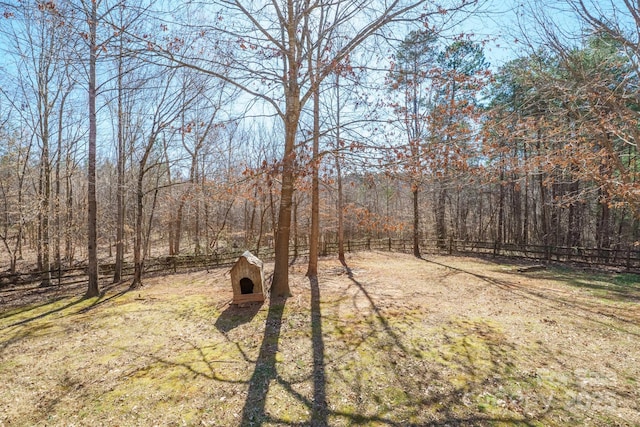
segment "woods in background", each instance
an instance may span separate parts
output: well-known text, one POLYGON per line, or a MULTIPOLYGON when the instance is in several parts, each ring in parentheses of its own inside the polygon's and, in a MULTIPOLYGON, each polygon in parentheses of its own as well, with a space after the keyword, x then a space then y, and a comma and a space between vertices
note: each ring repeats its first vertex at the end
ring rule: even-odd
MULTIPOLYGON (((411 238, 416 257, 427 240, 444 248, 454 242, 608 248, 634 246, 639 239, 638 129, 638 44, 629 28, 640 28, 631 9, 618 8, 619 23, 606 20, 607 12, 578 1, 565 2, 588 29, 571 45, 541 20, 542 42, 504 65, 488 64, 481 39, 444 30, 449 18, 462 22, 482 5, 463 0, 425 9, 425 2, 392 2, 388 9, 363 8, 359 1, 339 1, 326 6, 304 1, 272 2, 254 10, 240 2, 211 2, 206 14, 196 13, 188 2, 173 12, 133 3, 68 1, 1 4, 3 72, 0 82, 0 240, 9 273, 35 268, 48 285, 53 271, 77 264, 114 263, 114 281, 121 281, 123 260, 135 262, 134 286, 141 284, 147 258, 184 254, 209 255, 242 247, 259 254, 261 249, 276 246, 276 264, 285 270, 297 246, 346 239, 393 237, 411 238), (95 215, 97 261, 91 261, 91 215, 95 215), (95 212, 92 207, 91 154, 95 156, 95 212)), ((279 293, 288 293, 287 275, 281 271, 279 293)), ((318 274, 313 264, 318 252, 311 254, 308 275, 318 274)))

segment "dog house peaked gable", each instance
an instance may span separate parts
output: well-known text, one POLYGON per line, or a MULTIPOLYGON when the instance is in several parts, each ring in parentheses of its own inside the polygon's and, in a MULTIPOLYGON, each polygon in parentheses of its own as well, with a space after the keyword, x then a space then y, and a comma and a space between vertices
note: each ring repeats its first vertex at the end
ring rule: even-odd
POLYGON ((233 292, 233 304, 238 304, 250 302, 264 302, 264 281, 263 262, 250 252, 246 250, 239 258, 231 269, 230 273, 231 277, 233 292))

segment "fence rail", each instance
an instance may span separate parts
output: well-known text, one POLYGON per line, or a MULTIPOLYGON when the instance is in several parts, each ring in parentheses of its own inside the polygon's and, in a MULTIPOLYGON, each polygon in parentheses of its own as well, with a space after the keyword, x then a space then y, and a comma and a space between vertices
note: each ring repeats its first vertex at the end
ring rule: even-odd
POLYGON ((455 242, 449 252, 487 254, 518 258, 523 258, 551 262, 568 262, 595 267, 615 267, 635 272, 640 272, 640 248, 636 247, 593 248, 537 245, 500 244, 484 242, 455 242))
MULTIPOLYGON (((470 254, 511 257, 546 262, 572 263, 593 267, 615 267, 629 272, 640 273, 640 247, 592 248, 509 244, 493 242, 479 242, 450 240, 445 243, 433 241, 422 241, 420 246, 422 253, 437 254, 470 254)), ((202 269, 210 269, 232 265, 244 250, 232 250, 203 255, 185 255, 158 257, 146 261, 144 271, 146 275, 165 273, 174 273, 202 269)), ((347 252, 355 252, 373 250, 408 253, 413 253, 413 241, 409 239, 394 238, 374 239, 345 240, 343 249, 347 252)), ((78 265, 73 267, 51 270, 52 285, 69 285, 87 282, 86 265, 78 265)), ((25 273, 0 273, 0 289, 9 285, 18 285, 35 284, 41 281, 44 272, 32 271, 25 273)), ((338 242, 325 241, 320 243, 319 252, 323 257, 338 253, 338 242)), ((104 263, 99 266, 99 275, 106 279, 113 276, 115 267, 114 263, 104 263)), ((308 256, 308 247, 302 246, 290 247, 291 258, 308 256)), ((263 248, 255 254, 265 261, 274 260, 274 248, 263 248)), ((134 267, 133 263, 124 263, 122 277, 133 277, 134 267)))

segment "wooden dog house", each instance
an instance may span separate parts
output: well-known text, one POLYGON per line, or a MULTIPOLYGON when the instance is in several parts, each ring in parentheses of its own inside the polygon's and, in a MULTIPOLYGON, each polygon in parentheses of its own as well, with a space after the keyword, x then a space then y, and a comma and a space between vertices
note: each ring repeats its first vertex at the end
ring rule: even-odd
POLYGON ((264 281, 263 262, 250 252, 246 250, 239 258, 231 269, 230 273, 233 291, 233 304, 239 304, 251 302, 262 302, 265 300, 264 293, 264 281))

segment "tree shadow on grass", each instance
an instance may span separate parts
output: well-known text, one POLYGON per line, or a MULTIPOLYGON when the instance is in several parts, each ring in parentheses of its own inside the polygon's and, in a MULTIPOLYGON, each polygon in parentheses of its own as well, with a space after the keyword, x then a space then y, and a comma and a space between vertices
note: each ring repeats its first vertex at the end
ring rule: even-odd
POLYGON ((380 322, 388 336, 392 338, 396 346, 405 353, 408 353, 400 338, 389 324, 389 323, 372 297, 363 284, 356 280, 351 269, 345 263, 344 266, 347 272, 348 278, 356 285, 360 292, 364 295, 375 314, 376 318, 380 322))
POLYGON ((534 277, 552 280, 560 280, 572 286, 590 291, 595 296, 601 299, 617 302, 636 303, 640 302, 640 277, 634 274, 590 273, 580 273, 576 274, 572 271, 568 271, 552 268, 552 269, 537 273, 534 277))
MULTIPOLYGON (((139 358, 147 358, 155 363, 165 367, 172 368, 178 367, 190 373, 195 377, 202 377, 214 381, 230 384, 246 384, 245 380, 237 380, 226 378, 222 374, 224 371, 216 366, 222 363, 237 363, 232 360, 213 360, 207 355, 203 346, 187 338, 180 337, 176 340, 181 342, 189 347, 194 355, 188 360, 178 360, 174 357, 159 356, 155 354, 129 347, 116 347, 120 350, 125 351, 139 358)), ((139 371, 143 371, 149 368, 149 366, 143 366, 122 375, 125 376, 130 376, 139 371)), ((246 357, 245 361, 250 361, 246 357)))
POLYGON ((5 329, 17 326, 20 326, 28 324, 32 322, 63 311, 72 307, 80 303, 86 299, 82 297, 69 302, 69 303, 42 313, 10 324, 1 329, 5 329))
POLYGON ((220 315, 216 320, 215 327, 224 334, 241 325, 251 322, 259 311, 263 304, 254 302, 243 307, 235 304, 230 304, 220 315))
POLYGON ((311 419, 303 425, 320 426, 328 425, 328 410, 326 390, 325 349, 323 337, 320 289, 317 277, 310 277, 311 297, 311 329, 313 365, 312 375, 313 381, 313 396, 311 400, 303 396, 292 388, 291 384, 278 374, 276 368, 276 359, 286 299, 282 298, 271 298, 262 343, 253 374, 249 382, 249 388, 242 413, 241 425, 246 426, 261 425, 266 421, 290 424, 272 417, 265 413, 266 399, 271 382, 275 381, 296 399, 311 410, 311 419))
MULTIPOLYGON (((640 302, 640 274, 632 272, 612 271, 603 267, 575 264, 570 261, 564 262, 553 261, 545 263, 540 260, 513 258, 506 256, 495 256, 484 254, 459 254, 455 257, 481 259, 493 265, 504 267, 505 265, 514 267, 512 271, 506 272, 517 276, 538 279, 558 280, 575 287, 592 291, 597 297, 615 302, 621 302, 636 303, 640 302)), ((437 262, 422 258, 423 260, 437 264, 437 262)))
POLYGON ((323 338, 322 323, 322 317, 320 301, 320 290, 317 277, 309 277, 311 289, 311 326, 312 338, 313 360, 313 390, 312 425, 324 426, 328 425, 326 386, 325 357, 325 347, 323 338))
POLYGON ((278 351, 278 344, 280 337, 284 309, 286 302, 286 298, 281 298, 271 297, 269 300, 269 306, 262 343, 259 352, 254 371, 249 381, 249 387, 242 412, 241 426, 261 426, 267 417, 265 410, 267 395, 271 381, 277 379, 276 364, 276 355, 278 351))
POLYGON ((66 298, 61 296, 50 300, 44 301, 35 305, 29 305, 18 308, 9 309, 8 311, 0 315, 0 319, 11 317, 31 311, 36 310, 47 305, 54 303, 60 300, 66 298))
MULTIPOLYGON (((118 292, 113 294, 105 298, 107 290, 101 291, 99 295, 92 304, 88 305, 88 306, 78 310, 77 314, 81 314, 86 313, 102 305, 119 298, 130 292, 130 288, 126 288, 118 292)), ((90 299, 94 297, 88 298, 84 296, 84 299, 90 299)))
POLYGON ((352 270, 345 264, 347 276, 370 305, 371 321, 364 318, 359 321, 361 326, 371 328, 371 333, 360 332, 361 342, 349 343, 347 350, 352 353, 362 346, 358 353, 366 352, 373 355, 369 366, 364 366, 357 356, 356 374, 353 366, 345 370, 336 369, 332 383, 342 382, 362 399, 352 410, 336 409, 329 411, 330 416, 345 420, 350 424, 370 424, 396 426, 490 425, 494 423, 529 426, 536 425, 552 411, 561 408, 561 403, 552 406, 542 393, 533 397, 543 404, 528 414, 523 407, 510 411, 495 410, 495 403, 490 412, 485 413, 481 403, 473 400, 505 394, 500 387, 511 385, 503 378, 509 378, 513 384, 532 383, 531 378, 511 372, 516 361, 510 356, 516 349, 493 325, 481 321, 453 320, 436 328, 433 336, 426 336, 417 341, 395 326, 394 318, 404 324, 412 324, 398 314, 386 313, 364 283, 356 279, 352 270), (406 418, 414 418, 420 422, 409 422, 406 418), (377 410, 372 410, 376 401, 379 406, 377 410), (380 387, 385 382, 388 388, 380 387))
MULTIPOLYGON (((45 288, 38 287, 34 288, 16 289, 12 291, 17 295, 12 298, 24 300, 22 306, 17 306, 0 315, 0 319, 8 318, 32 311, 40 309, 64 299, 73 297, 80 291, 84 289, 85 285, 68 287, 64 284, 62 287, 53 285, 45 288), (35 294, 37 297, 37 302, 28 302, 35 294)), ((107 296, 112 290, 115 291, 119 284, 110 284, 101 284, 101 291, 98 297, 89 297, 83 296, 75 299, 71 302, 61 307, 44 312, 22 320, 9 325, 7 327, 17 326, 27 324, 31 322, 65 310, 74 306, 84 301, 95 299, 92 303, 86 307, 82 308, 73 314, 85 313, 98 306, 124 295, 126 291, 121 291, 107 296)))
MULTIPOLYGON (((520 285, 516 283, 502 280, 432 260, 421 258, 425 262, 437 265, 455 271, 475 277, 490 285, 494 286, 512 294, 535 301, 539 304, 551 309, 556 309, 580 318, 609 327, 611 327, 631 335, 640 336, 640 333, 610 324, 597 318, 600 316, 635 327, 640 326, 637 320, 624 317, 617 313, 610 313, 603 310, 601 305, 578 301, 574 299, 552 294, 541 290, 520 285)), ((565 280, 562 277, 552 276, 547 279, 554 279, 565 280)))
MULTIPOLYGON (((43 330, 50 327, 49 323, 39 324, 32 323, 57 314, 64 316, 79 314, 83 314, 99 306, 122 296, 127 293, 126 289, 106 297, 109 290, 113 289, 114 286, 105 286, 97 298, 88 298, 84 296, 76 298, 63 305, 56 308, 52 308, 39 314, 34 313, 30 316, 23 319, 10 323, 5 326, 0 328, 0 332, 15 327, 21 327, 29 325, 30 332, 25 330, 21 332, 16 332, 11 338, 4 341, 0 341, 0 353, 9 345, 13 344, 30 335, 33 330, 43 330), (90 299, 95 299, 92 303, 75 311, 70 311, 65 314, 60 314, 90 299)), ((0 319, 9 319, 14 316, 44 308, 48 305, 54 304, 68 297, 57 297, 39 304, 12 311, 0 317, 0 319)))

